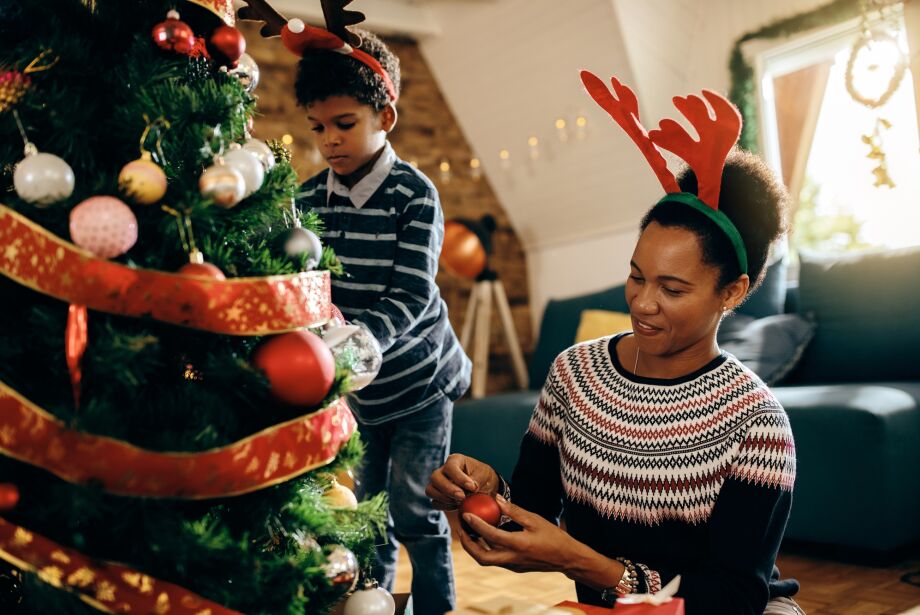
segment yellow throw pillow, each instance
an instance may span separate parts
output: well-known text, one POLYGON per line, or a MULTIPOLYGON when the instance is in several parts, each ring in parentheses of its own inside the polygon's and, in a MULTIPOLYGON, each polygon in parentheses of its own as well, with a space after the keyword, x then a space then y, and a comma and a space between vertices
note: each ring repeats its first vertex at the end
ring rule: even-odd
POLYGON ((576 343, 592 340, 624 331, 632 331, 630 315, 626 313, 602 310, 584 310, 581 314, 580 322, 576 334, 576 343))

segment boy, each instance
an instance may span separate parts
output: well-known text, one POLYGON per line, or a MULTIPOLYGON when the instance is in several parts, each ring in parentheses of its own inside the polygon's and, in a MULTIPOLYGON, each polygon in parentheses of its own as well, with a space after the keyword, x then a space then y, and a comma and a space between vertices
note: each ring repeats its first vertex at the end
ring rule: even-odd
POLYGON ((380 40, 369 32, 355 30, 363 39, 360 49, 366 56, 321 50, 305 51, 298 67, 296 92, 299 104, 304 106, 319 148, 330 168, 302 184, 302 205, 316 210, 324 224, 323 241, 334 249, 349 276, 332 281, 332 299, 349 321, 368 328, 383 349, 383 366, 375 382, 349 397, 366 445, 365 463, 357 484, 358 498, 386 490, 390 500, 389 544, 379 546, 374 574, 382 586, 392 591, 399 543, 405 544, 413 567, 412 590, 415 611, 424 615, 445 613, 455 607, 449 529, 444 513, 434 510, 424 491, 430 473, 444 463, 448 452, 453 403, 469 386, 470 365, 452 329, 435 280, 443 236, 443 217, 436 189, 424 175, 398 158, 386 138, 398 120, 395 104, 399 91, 399 61, 380 40))

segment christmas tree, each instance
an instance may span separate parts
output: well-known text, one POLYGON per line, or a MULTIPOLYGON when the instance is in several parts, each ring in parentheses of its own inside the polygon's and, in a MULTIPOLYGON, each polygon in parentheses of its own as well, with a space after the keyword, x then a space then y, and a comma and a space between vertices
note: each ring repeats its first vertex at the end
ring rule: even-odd
POLYGON ((341 272, 333 253, 319 244, 316 215, 293 207, 298 181, 283 147, 249 137, 256 108, 258 68, 245 52, 230 0, 37 0, 26 2, 0 0, 0 459, 0 559, 0 613, 324 613, 353 586, 358 570, 369 562, 387 512, 382 498, 359 503, 335 479, 360 461, 361 445, 343 395, 374 374, 374 343, 333 317, 328 278, 341 272))

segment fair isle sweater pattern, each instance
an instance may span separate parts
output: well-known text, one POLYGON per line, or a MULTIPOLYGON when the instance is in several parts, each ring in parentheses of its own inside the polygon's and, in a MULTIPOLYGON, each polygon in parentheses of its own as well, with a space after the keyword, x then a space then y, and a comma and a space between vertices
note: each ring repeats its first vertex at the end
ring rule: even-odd
POLYGON ((592 507, 600 516, 652 526, 671 520, 697 525, 708 521, 725 480, 731 478, 756 486, 792 491, 795 474, 795 450, 786 412, 761 380, 727 352, 721 364, 687 381, 665 385, 629 380, 611 364, 609 337, 573 346, 557 357, 527 430, 534 438, 558 450, 562 485, 568 499, 592 507))

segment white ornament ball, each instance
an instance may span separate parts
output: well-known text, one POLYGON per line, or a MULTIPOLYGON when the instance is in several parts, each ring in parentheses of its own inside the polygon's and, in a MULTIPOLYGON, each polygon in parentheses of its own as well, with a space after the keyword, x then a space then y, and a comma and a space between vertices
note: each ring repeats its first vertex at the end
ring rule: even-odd
POLYGON ((305 266, 309 269, 314 269, 319 263, 322 256, 322 244, 318 236, 310 230, 300 227, 294 227, 288 231, 287 235, 284 241, 284 250, 287 255, 294 257, 301 255, 307 255, 305 266))
POLYGON ((347 600, 344 606, 344 615, 394 615, 396 608, 395 601, 392 595, 385 589, 378 587, 360 589, 354 592, 347 600))
POLYGON ((57 201, 68 198, 72 194, 75 184, 75 177, 72 169, 64 160, 57 156, 47 153, 30 153, 16 165, 14 173, 14 187, 19 197, 39 207, 45 207, 57 201))
POLYGON ((199 178, 199 189, 203 196, 212 198, 217 205, 224 208, 232 208, 244 198, 246 187, 245 179, 238 169, 225 164, 215 164, 205 170, 199 178))
POLYGON ((121 170, 118 177, 119 189, 139 204, 148 205, 156 203, 165 196, 167 189, 167 178, 162 168, 151 160, 144 158, 140 158, 126 164, 121 170))
POLYGON ((244 198, 256 192, 261 186, 264 180, 264 175, 265 171, 262 163, 258 156, 251 151, 238 147, 227 152, 223 157, 225 164, 239 171, 243 176, 245 183, 245 189, 244 198))
POLYGON ((136 242, 138 235, 138 224, 135 215, 127 205, 115 197, 107 196, 94 196, 83 201, 71 210, 69 220, 71 238, 74 243, 101 258, 113 258, 127 252, 136 242))
POLYGON ((228 72, 239 80, 248 93, 252 93, 256 88, 259 82, 260 72, 259 66, 251 56, 244 52, 239 59, 236 67, 229 70, 228 72))
POLYGON ((345 326, 331 328, 324 333, 323 339, 337 361, 341 358, 345 362, 351 365, 352 375, 350 381, 352 390, 359 390, 370 384, 376 377, 381 369, 383 360, 381 351, 378 341, 366 328, 356 325, 343 325, 345 326))
POLYGON ((243 144, 242 148, 256 155, 262 163, 263 167, 266 172, 272 169, 275 164, 275 158, 273 152, 264 141, 254 138, 250 138, 243 144))

